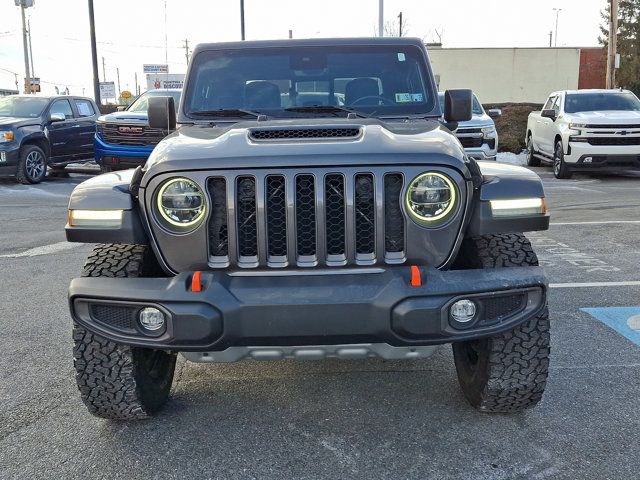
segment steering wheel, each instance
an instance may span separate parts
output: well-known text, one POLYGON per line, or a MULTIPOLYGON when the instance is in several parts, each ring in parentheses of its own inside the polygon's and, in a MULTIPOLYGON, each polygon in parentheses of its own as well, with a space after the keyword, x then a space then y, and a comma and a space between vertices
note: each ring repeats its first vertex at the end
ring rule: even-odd
POLYGON ((379 106, 381 101, 383 105, 395 106, 397 104, 396 103, 389 99, 385 97, 381 96, 372 95, 370 96, 366 96, 358 98, 358 99, 351 103, 351 106, 356 106, 362 102, 366 100, 375 99, 373 100, 378 100, 378 104, 379 106))

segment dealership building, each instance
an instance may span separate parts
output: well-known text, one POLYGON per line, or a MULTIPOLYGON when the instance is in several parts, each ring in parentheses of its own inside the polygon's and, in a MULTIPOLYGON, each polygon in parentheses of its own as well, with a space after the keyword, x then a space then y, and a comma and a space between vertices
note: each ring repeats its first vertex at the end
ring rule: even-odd
POLYGON ((453 88, 470 88, 475 91, 482 103, 531 103, 542 104, 551 92, 559 90, 585 88, 605 88, 607 50, 599 47, 590 48, 442 48, 432 45, 428 47, 433 69, 440 91, 453 88))

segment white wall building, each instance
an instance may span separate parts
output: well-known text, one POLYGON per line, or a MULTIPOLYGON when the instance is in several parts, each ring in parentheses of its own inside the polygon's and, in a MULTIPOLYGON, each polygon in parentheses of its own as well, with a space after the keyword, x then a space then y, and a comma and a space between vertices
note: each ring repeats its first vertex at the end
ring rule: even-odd
POLYGON ((577 48, 430 48, 429 53, 440 91, 452 88, 472 88, 482 103, 543 103, 550 92, 566 89, 577 89, 579 84, 581 49, 577 48))

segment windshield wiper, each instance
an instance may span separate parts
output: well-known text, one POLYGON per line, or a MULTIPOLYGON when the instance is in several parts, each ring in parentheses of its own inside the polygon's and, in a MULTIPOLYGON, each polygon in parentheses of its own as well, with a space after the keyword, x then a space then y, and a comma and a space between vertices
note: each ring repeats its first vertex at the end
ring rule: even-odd
POLYGON ((330 105, 310 105, 308 106, 301 106, 285 108, 285 111, 305 113, 330 113, 337 114, 343 112, 355 115, 362 118, 369 118, 369 115, 347 107, 334 106, 330 105))
POLYGON ((261 113, 248 110, 240 109, 218 109, 216 110, 205 110, 188 112, 187 115, 190 116, 215 117, 227 118, 232 117, 240 117, 251 116, 256 118, 265 115, 261 113))

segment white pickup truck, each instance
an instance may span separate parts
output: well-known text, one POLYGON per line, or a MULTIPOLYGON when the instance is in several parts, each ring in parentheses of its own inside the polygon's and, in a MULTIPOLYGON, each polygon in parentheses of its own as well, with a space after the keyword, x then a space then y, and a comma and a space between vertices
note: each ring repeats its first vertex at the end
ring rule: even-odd
POLYGON ((573 171, 603 171, 640 169, 640 101, 632 92, 624 90, 576 90, 555 92, 551 94, 540 112, 533 112, 529 115, 526 137, 528 166, 539 166, 541 162, 552 164, 555 178, 569 178, 573 171))

